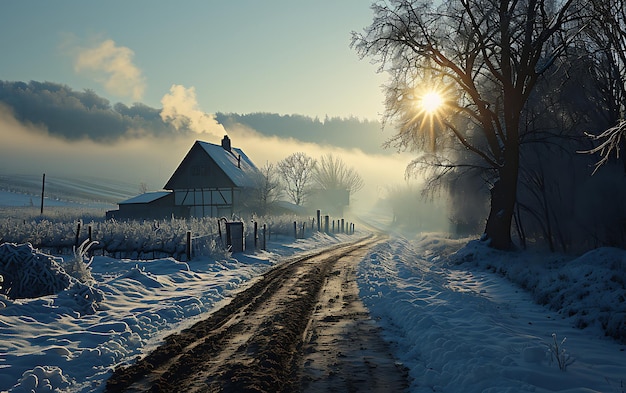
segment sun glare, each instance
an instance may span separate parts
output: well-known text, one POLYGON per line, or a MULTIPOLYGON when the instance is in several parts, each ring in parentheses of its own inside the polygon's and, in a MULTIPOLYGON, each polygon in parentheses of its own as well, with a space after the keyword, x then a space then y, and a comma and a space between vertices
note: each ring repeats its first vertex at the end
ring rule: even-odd
POLYGON ((435 113, 440 109, 443 104, 444 100, 440 93, 434 91, 430 91, 422 96, 420 104, 424 112, 431 114, 435 113))

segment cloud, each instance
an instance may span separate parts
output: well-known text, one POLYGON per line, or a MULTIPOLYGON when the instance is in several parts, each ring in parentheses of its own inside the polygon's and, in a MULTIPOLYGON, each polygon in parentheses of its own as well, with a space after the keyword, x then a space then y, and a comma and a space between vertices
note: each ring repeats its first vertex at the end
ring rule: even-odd
POLYGON ((168 122, 178 129, 185 127, 190 129, 198 133, 204 133, 209 134, 217 138, 221 138, 226 132, 223 126, 217 122, 214 115, 206 113, 199 109, 198 106, 194 87, 186 88, 184 86, 175 84, 170 87, 170 92, 161 99, 162 106, 161 117, 164 122, 168 122))
POLYGON ((38 124, 53 136, 68 140, 88 139, 99 142, 113 143, 130 135, 138 136, 144 134, 161 136, 163 135, 193 133, 187 128, 177 129, 172 125, 163 121, 160 115, 160 109, 152 108, 137 102, 130 107, 118 102, 112 107, 108 100, 101 97, 91 90, 76 91, 65 85, 48 82, 10 82, 0 81, 0 101, 11 108, 16 119, 24 123, 38 124))
POLYGON ((29 175, 45 173, 51 177, 96 178, 108 179, 135 184, 146 182, 151 190, 160 189, 164 185, 195 140, 194 134, 157 135, 144 133, 141 138, 131 137, 122 137, 111 143, 103 144, 90 139, 70 140, 58 138, 47 131, 45 126, 18 121, 9 107, 0 103, 0 172, 10 174, 25 174, 29 175))
POLYGON ((113 40, 108 39, 91 48, 84 48, 78 51, 75 60, 74 67, 77 72, 84 72, 92 74, 98 82, 102 83, 109 93, 124 97, 130 97, 135 100, 141 99, 145 90, 146 86, 145 80, 140 69, 132 63, 134 52, 129 48, 122 46, 117 46, 113 40))

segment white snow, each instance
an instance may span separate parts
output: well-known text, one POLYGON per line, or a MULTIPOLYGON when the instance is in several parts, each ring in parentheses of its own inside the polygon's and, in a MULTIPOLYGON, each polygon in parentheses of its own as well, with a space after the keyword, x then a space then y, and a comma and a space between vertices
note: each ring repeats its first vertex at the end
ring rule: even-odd
MULTIPOLYGON (((41 203, 41 195, 36 196, 8 191, 0 190, 0 200, 1 202, 0 207, 32 207, 39 208, 41 203)), ((80 206, 80 204, 76 203, 52 199, 45 197, 44 202, 45 207, 70 206, 80 206)))
POLYGON ((617 314, 621 313, 622 332, 626 332, 624 324, 624 285, 626 254, 625 250, 601 249, 571 261, 555 254, 534 255, 528 252, 498 252, 477 241, 470 242, 456 254, 445 259, 440 255, 458 243, 431 235, 423 235, 412 241, 400 238, 378 246, 360 266, 361 295, 372 314, 383 327, 386 339, 391 342, 398 358, 410 371, 413 392, 626 392, 626 346, 606 337, 599 325, 605 311, 610 310, 617 314), (539 277, 538 291, 550 292, 554 299, 563 298, 562 304, 566 305, 560 313, 534 303, 531 295, 501 275, 529 283, 539 277), (612 273, 622 279, 620 289, 609 293, 603 289, 606 283, 606 269, 602 268, 607 262, 619 266, 612 273), (573 362, 562 371, 549 353, 566 338, 558 353, 573 362), (577 328, 579 315, 568 316, 573 308, 577 309, 590 324, 584 329, 577 328))
MULTIPOLYGON (((425 234, 413 239, 394 236, 374 248, 360 264, 358 281, 362 297, 398 358, 410 371, 412 392, 624 392, 626 388, 626 346, 606 337, 599 325, 608 320, 606 314, 623 312, 626 250, 600 249, 571 261, 565 256, 524 252, 508 253, 495 252, 477 241, 451 240, 442 235, 425 234), (535 303, 530 293, 510 281, 523 281, 530 289, 535 279, 538 287, 554 292, 566 311, 561 313, 535 303), (574 362, 563 371, 551 360, 548 351, 554 334, 574 362), (445 256, 460 248, 457 254, 445 256)), ((0 297, 0 392, 101 392, 113 367, 147 353, 158 345, 164 336, 191 324, 219 306, 284 257, 348 240, 346 235, 329 236, 317 234, 305 240, 278 239, 268 244, 269 250, 252 255, 236 254, 231 258, 217 261, 204 257, 185 263, 170 259, 140 261, 95 257, 92 263, 92 273, 105 297, 95 315, 81 315, 73 308, 76 303, 62 293, 35 299, 11 300, 0 297)))
POLYGON ((154 192, 149 192, 139 195, 118 203, 119 204, 140 204, 149 203, 171 194, 171 191, 156 191, 154 192))

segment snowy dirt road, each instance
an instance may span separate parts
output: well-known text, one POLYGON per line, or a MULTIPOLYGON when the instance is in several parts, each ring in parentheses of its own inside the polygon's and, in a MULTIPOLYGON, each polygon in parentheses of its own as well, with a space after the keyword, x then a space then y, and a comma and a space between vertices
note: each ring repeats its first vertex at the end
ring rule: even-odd
POLYGON ((228 304, 189 328, 167 337, 164 344, 133 365, 117 369, 107 383, 107 392, 179 391, 184 392, 258 392, 305 391, 310 392, 335 391, 362 391, 364 387, 381 391, 403 391, 408 385, 406 372, 394 359, 359 298, 355 272, 359 262, 380 239, 371 238, 283 263, 260 278, 228 304))

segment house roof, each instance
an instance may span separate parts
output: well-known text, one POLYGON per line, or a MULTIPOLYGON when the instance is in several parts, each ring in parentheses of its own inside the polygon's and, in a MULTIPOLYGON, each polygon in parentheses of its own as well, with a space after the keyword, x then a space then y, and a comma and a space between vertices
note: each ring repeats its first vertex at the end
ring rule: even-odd
POLYGON ((142 204, 149 203, 153 202, 170 194, 171 194, 171 191, 159 191, 155 192, 150 192, 142 194, 126 200, 118 203, 119 204, 142 204))
POLYGON ((237 187, 255 187, 257 179, 261 174, 254 164, 245 154, 240 148, 232 148, 229 150, 224 149, 223 146, 201 141, 195 141, 200 145, 237 187))

